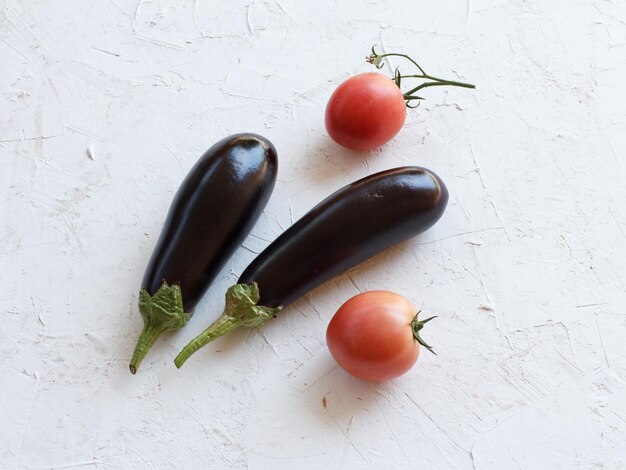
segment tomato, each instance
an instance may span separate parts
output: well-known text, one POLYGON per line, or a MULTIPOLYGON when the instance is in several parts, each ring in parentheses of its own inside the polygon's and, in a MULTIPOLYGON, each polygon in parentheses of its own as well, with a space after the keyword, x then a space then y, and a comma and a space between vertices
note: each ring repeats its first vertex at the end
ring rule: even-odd
POLYGON ((330 98, 325 112, 325 124, 330 137, 339 144, 350 149, 360 151, 373 149, 381 146, 389 141, 399 132, 403 125, 406 117, 406 108, 404 96, 399 87, 387 76, 377 73, 364 73, 350 78, 340 84, 330 98))
POLYGON ((431 348, 420 338, 419 333, 424 324, 435 317, 422 321, 418 321, 415 307, 404 296, 388 291, 368 291, 351 298, 340 307, 328 325, 326 337, 331 354, 340 366, 355 377, 369 381, 378 382, 396 378, 411 369, 418 359, 421 344, 433 352, 431 348))

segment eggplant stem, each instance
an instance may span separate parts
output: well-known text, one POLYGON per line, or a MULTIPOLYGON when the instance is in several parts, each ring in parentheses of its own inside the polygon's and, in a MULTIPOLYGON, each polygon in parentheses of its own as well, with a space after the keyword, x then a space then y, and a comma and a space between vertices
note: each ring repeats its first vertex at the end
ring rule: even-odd
POLYGON ((179 329, 184 326, 191 317, 193 313, 185 313, 184 309, 181 290, 178 284, 169 285, 164 281, 160 288, 152 296, 143 288, 139 295, 139 310, 144 321, 144 326, 137 342, 129 367, 131 373, 135 374, 147 353, 161 334, 167 331, 179 329))
POLYGON ((135 375, 141 363, 149 350, 160 336, 167 330, 161 326, 149 323, 145 323, 142 331, 136 344, 132 358, 129 365, 130 372, 135 375))
POLYGON ((272 318, 281 310, 282 306, 272 308, 256 305, 260 298, 259 289, 256 283, 250 284, 237 284, 229 288, 226 294, 226 302, 224 312, 211 325, 185 346, 173 361, 178 369, 196 352, 205 345, 237 328, 252 328, 259 327, 272 318))
POLYGON ((206 329, 187 344, 176 357, 174 361, 177 368, 180 368, 187 360, 192 355, 200 349, 217 338, 228 333, 239 326, 237 319, 231 317, 224 313, 206 329))

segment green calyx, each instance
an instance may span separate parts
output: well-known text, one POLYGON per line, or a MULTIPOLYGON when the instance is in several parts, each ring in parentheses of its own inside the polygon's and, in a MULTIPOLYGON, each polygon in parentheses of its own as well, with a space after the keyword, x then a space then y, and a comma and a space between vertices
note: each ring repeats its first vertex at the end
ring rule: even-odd
POLYGON ((180 368, 191 355, 210 342, 237 328, 257 328, 278 314, 283 307, 281 306, 273 308, 257 305, 260 298, 259 288, 255 282, 251 284, 237 284, 229 288, 227 292, 224 313, 205 330, 185 346, 175 359, 176 368, 180 368))
POLYGON ((421 312, 422 311, 418 311, 412 320, 411 325, 414 339, 421 345, 423 346, 432 353, 436 355, 432 347, 427 344, 421 337, 419 333, 427 322, 431 321, 433 319, 437 316, 430 317, 422 321, 418 320, 418 317, 421 312))
POLYGON ((383 58, 394 56, 403 58, 407 60, 418 69, 419 73, 405 75, 401 74, 398 68, 395 69, 393 80, 400 89, 401 87, 402 79, 421 79, 425 81, 406 92, 402 92, 407 107, 412 108, 418 107, 411 105, 411 102, 417 100, 423 100, 424 98, 415 94, 418 91, 428 87, 439 86, 452 86, 475 89, 475 85, 451 80, 443 79, 433 76, 425 72, 424 68, 409 56, 405 54, 397 53, 390 53, 378 54, 373 45, 371 53, 366 59, 367 62, 374 65, 378 69, 383 68, 383 58))
POLYGON ((178 284, 168 285, 165 281, 152 297, 145 289, 141 290, 139 297, 139 310, 144 321, 144 326, 136 345, 129 367, 132 374, 136 373, 144 357, 155 342, 164 332, 179 329, 186 325, 193 313, 184 312, 182 294, 178 284))

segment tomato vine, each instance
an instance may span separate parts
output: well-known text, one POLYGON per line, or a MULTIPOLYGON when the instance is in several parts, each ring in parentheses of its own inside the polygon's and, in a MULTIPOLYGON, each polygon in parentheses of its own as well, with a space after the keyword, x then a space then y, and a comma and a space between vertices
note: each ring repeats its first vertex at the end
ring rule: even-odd
POLYGON ((453 86, 474 89, 475 85, 467 83, 439 78, 429 74, 416 61, 406 54, 398 53, 390 53, 378 54, 373 46, 370 54, 366 59, 367 62, 373 65, 378 69, 383 68, 383 59, 387 57, 400 57, 406 59, 411 63, 419 70, 420 74, 412 74, 404 75, 400 73, 399 68, 395 68, 393 80, 401 90, 401 84, 403 79, 422 79, 426 81, 402 93, 407 107, 414 108, 418 106, 411 106, 411 101, 419 100, 423 100, 424 98, 415 94, 424 88, 436 86, 453 86))

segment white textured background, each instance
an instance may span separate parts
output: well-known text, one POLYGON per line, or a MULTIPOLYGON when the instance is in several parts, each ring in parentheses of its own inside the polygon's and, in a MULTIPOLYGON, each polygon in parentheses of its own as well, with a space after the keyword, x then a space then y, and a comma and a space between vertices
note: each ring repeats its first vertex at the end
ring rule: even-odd
POLYGON ((546 0, 332 1, 0 0, 0 468, 235 468, 614 469, 626 468, 626 237, 625 150, 626 3, 616 0, 546 0), (406 164, 425 165, 441 175, 452 193, 447 213, 433 229, 312 292, 259 332, 239 331, 200 351, 178 372, 172 364, 176 352, 221 312, 224 292, 258 251, 322 198, 346 183, 376 171, 406 164), (128 362, 142 321, 136 307, 138 286, 173 195, 187 170, 207 147, 222 137, 240 131, 258 131, 272 140, 280 153, 279 181, 262 219, 203 300, 187 328, 158 342, 136 376, 129 375, 128 362), (372 69, 364 60, 372 43, 416 56, 432 74, 474 82, 478 90, 433 88, 391 145, 370 154, 353 154, 330 142, 323 125, 323 111, 330 93, 347 76, 372 69), (409 296, 426 314, 439 315, 423 335, 438 349, 438 358, 424 352, 416 367, 403 378, 377 386, 355 380, 334 365, 325 345, 325 328, 333 312, 350 296, 367 289, 390 289, 409 296))

